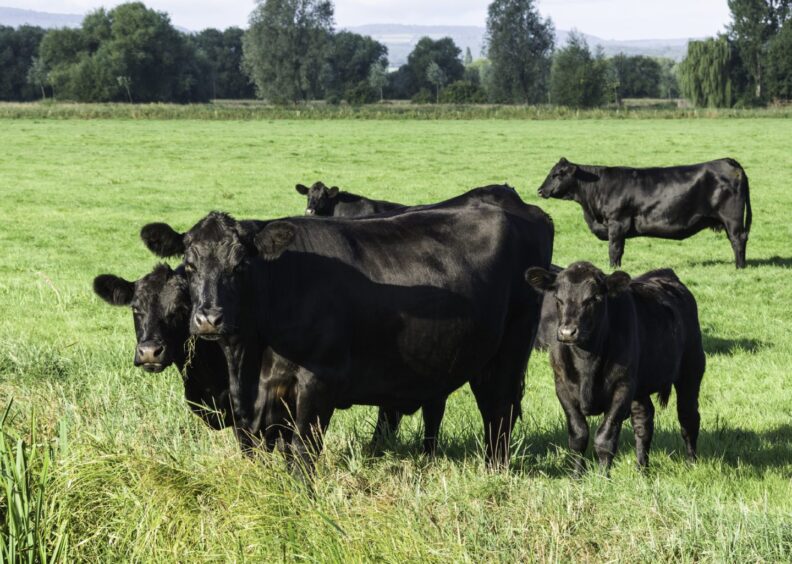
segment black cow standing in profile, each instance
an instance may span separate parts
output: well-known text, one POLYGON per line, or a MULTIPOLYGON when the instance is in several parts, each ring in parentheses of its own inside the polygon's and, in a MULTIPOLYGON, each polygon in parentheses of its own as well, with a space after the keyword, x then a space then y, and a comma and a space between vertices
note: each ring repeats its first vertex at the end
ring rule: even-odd
POLYGON ((706 363, 695 298, 670 269, 654 271, 633 280, 626 273, 618 271, 608 276, 588 262, 578 262, 557 274, 541 268, 529 268, 525 277, 532 287, 551 296, 557 307, 557 338, 550 346, 550 361, 554 371, 556 392, 567 419, 570 449, 576 454, 576 470, 579 474, 584 468, 583 455, 588 447, 589 431, 586 416, 605 414, 595 436, 594 445, 601 467, 608 471, 614 458, 623 421, 630 416, 636 440, 637 459, 640 467, 648 466, 648 454, 654 430, 654 409, 650 395, 657 393, 661 405, 667 405, 672 386, 676 389, 678 416, 689 459, 695 460, 700 423, 698 397, 706 363))
POLYGON ((520 412, 525 373, 539 318, 539 299, 525 284, 522 274, 528 266, 550 267, 553 239, 553 221, 538 208, 523 203, 511 188, 496 186, 481 188, 442 203, 391 216, 356 220, 297 218, 269 223, 253 238, 246 237, 238 223, 225 213, 211 213, 184 236, 164 226, 149 233, 163 248, 182 248, 193 302, 191 331, 200 338, 217 340, 227 355, 233 411, 243 424, 252 417, 257 402, 260 354, 267 346, 303 368, 289 388, 296 430, 291 451, 310 469, 312 452, 320 453, 323 434, 335 409, 357 405, 383 406, 407 414, 469 382, 484 421, 486 452, 489 463, 502 464, 508 462, 511 431, 520 412))
POLYGON ((746 246, 751 227, 752 219, 748 177, 739 163, 732 159, 723 159, 695 165, 644 169, 582 165, 572 163, 563 158, 552 170, 538 191, 541 197, 575 201, 582 206, 585 221, 593 234, 603 241, 609 241, 610 266, 617 267, 621 265, 626 238, 642 236, 682 240, 707 228, 716 230, 725 229, 733 248, 737 269, 746 267, 746 246))
POLYGON ((188 360, 189 323, 191 308, 187 281, 181 268, 174 271, 167 265, 159 265, 150 273, 134 283, 110 274, 98 275, 93 282, 94 292, 112 306, 131 306, 137 340, 134 357, 134 364, 149 372, 159 373, 175 364, 183 378, 185 398, 191 410, 213 429, 218 430, 233 426, 225 358, 221 350, 214 344, 196 339, 192 356, 188 360))
POLYGON ((356 217, 367 216, 395 210, 406 207, 402 204, 372 199, 342 191, 337 187, 328 188, 323 182, 316 182, 310 188, 302 184, 297 184, 295 189, 298 193, 307 197, 305 215, 314 215, 324 217, 356 217))

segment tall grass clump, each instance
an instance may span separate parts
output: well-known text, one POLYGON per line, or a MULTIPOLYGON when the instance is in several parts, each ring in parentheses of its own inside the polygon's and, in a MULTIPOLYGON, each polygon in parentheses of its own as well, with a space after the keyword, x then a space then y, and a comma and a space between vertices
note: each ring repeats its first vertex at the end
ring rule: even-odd
MULTIPOLYGON (((67 519, 59 510, 57 500, 50 498, 49 491, 55 459, 55 449, 51 446, 40 442, 41 438, 36 434, 35 417, 31 422, 31 431, 29 441, 22 438, 15 438, 6 433, 5 424, 12 406, 9 402, 0 420, 0 564, 23 562, 64 562, 68 546, 67 519)), ((60 444, 63 449, 65 444, 61 439, 60 444)))

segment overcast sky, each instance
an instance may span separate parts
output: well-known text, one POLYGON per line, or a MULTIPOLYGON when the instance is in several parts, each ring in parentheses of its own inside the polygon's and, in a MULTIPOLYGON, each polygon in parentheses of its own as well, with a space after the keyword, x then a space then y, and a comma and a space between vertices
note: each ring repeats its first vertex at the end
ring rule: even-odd
MULTIPOLYGON (((538 7, 543 16, 550 16, 558 29, 575 29, 607 39, 665 39, 709 36, 723 30, 729 18, 727 0, 539 0, 538 7)), ((372 23, 438 24, 457 25, 484 25, 488 0, 335 0, 337 25, 341 27, 372 23)), ((247 18, 255 3, 251 0, 144 0, 147 5, 170 14, 174 23, 194 31, 209 27, 247 26, 247 18)), ((0 0, 0 5, 41 11, 82 14, 98 7, 120 4, 118 0, 0 0)))

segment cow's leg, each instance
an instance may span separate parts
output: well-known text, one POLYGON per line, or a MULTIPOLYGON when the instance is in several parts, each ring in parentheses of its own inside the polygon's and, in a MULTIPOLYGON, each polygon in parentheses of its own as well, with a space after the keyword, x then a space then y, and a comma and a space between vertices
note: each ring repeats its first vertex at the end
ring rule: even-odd
POLYGON ((438 436, 446 405, 446 397, 439 399, 424 403, 422 407, 424 424, 424 453, 433 457, 436 453, 438 436))
POLYGON ((371 449, 375 456, 379 456, 383 454, 384 450, 384 445, 388 440, 396 435, 402 416, 398 410, 391 408, 380 407, 378 413, 378 418, 371 442, 371 449))
POLYGON ((586 419, 584 415, 570 397, 562 379, 557 376, 555 380, 556 393, 566 416, 568 436, 568 444, 573 456, 573 471, 576 476, 581 476, 585 471, 586 466, 584 456, 588 446, 589 438, 589 427, 586 419))
POLYGON ((631 406, 631 421, 636 441, 636 453, 638 465, 642 469, 648 467, 649 459, 648 455, 650 448, 654 432, 654 407, 650 397, 646 396, 647 397, 634 400, 631 406))
POLYGON ((315 459, 321 454, 324 435, 334 410, 329 391, 312 376, 305 378, 301 378, 297 388, 296 410, 294 424, 295 428, 291 443, 291 464, 293 473, 301 473, 302 477, 310 475, 313 471, 315 459))
POLYGON ((620 386, 615 390, 611 405, 595 435, 594 444, 601 469, 608 475, 617 450, 618 441, 623 422, 629 416, 631 403, 630 392, 627 386, 620 386))
POLYGON ((620 267, 625 247, 625 235, 626 231, 621 224, 614 223, 610 223, 608 227, 609 252, 610 264, 611 267, 620 267))
POLYGON ((679 380, 674 384, 677 394, 677 410, 683 439, 685 443, 688 460, 693 463, 697 457, 697 442, 700 428, 699 395, 701 381, 703 377, 703 366, 689 368, 687 372, 682 374, 679 380))
POLYGON ((742 220, 725 219, 724 225, 735 256, 735 261, 737 269, 742 269, 746 267, 746 251, 748 236, 743 225, 742 220))
POLYGON ((530 345, 536 330, 536 318, 532 323, 528 315, 523 318, 514 320, 505 333, 499 351, 492 361, 488 372, 469 382, 484 422, 486 459, 491 467, 509 467, 511 433, 517 417, 521 416, 521 401, 524 389, 525 372, 531 350, 530 345))

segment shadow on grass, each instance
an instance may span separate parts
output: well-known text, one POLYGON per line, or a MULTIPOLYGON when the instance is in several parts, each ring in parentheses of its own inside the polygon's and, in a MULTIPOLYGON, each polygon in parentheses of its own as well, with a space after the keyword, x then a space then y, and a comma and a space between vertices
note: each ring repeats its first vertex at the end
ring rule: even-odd
POLYGON ((712 355, 733 356, 738 352, 757 353, 766 343, 758 340, 745 338, 733 339, 725 339, 705 333, 703 335, 703 344, 704 350, 707 355, 712 355))
MULTIPOLYGON (((781 268, 792 268, 792 257, 788 257, 786 258, 776 255, 769 258, 754 259, 750 258, 746 260, 747 266, 752 267, 762 267, 767 266, 781 268)), ((695 266, 713 266, 730 264, 734 264, 734 260, 714 259, 699 261, 695 261, 691 264, 695 266)))
MULTIPOLYGON (((782 425, 773 429, 757 431, 719 426, 715 428, 702 428, 698 443, 698 458, 700 463, 719 462, 732 468, 740 468, 760 475, 770 469, 792 465, 792 425, 782 425)), ((510 468, 512 472, 531 476, 536 475, 555 478, 571 477, 571 467, 565 426, 560 424, 537 433, 517 434, 518 443, 513 452, 510 468)), ((480 459, 483 455, 482 438, 478 433, 468 432, 461 436, 442 435, 436 457, 457 462, 480 459)), ((649 458, 663 453, 674 459, 681 461, 686 460, 684 443, 679 430, 662 430, 655 431, 649 458)), ((420 441, 400 441, 396 438, 385 448, 395 457, 422 457, 420 441)), ((631 425, 626 421, 622 429, 617 456, 635 457, 635 441, 631 425)), ((596 457, 593 447, 593 437, 600 418, 589 419, 591 438, 586 454, 590 469, 594 468, 596 457)))

